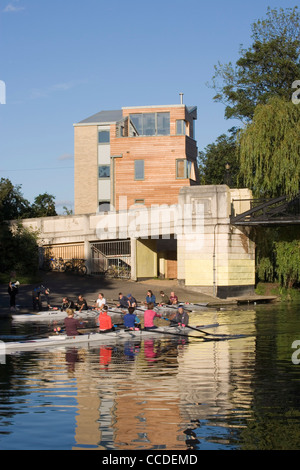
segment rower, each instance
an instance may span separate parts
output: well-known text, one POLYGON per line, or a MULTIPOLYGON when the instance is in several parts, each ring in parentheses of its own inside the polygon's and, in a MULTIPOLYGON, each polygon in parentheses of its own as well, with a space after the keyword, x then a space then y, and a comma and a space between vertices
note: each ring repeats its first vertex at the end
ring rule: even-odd
POLYGON ((153 309, 154 308, 154 304, 151 302, 149 303, 148 304, 148 308, 144 313, 144 329, 147 330, 151 329, 155 329, 158 327, 156 326, 155 326, 153 321, 155 317, 161 318, 161 315, 156 313, 153 309))
POLYGON ((67 336, 76 336, 80 334, 78 331, 78 328, 80 328, 80 322, 76 319, 74 317, 74 310, 72 309, 67 309, 66 312, 68 316, 65 318, 64 322, 67 336))
POLYGON ((139 318, 134 314, 135 310, 133 307, 129 307, 128 309, 128 313, 123 317, 124 325, 125 328, 134 329, 140 326, 140 322, 139 318))
POLYGON ((175 326, 175 324, 179 324, 178 325, 183 327, 188 326, 189 322, 189 316, 187 312, 185 311, 183 307, 179 307, 177 312, 173 318, 171 318, 171 325, 175 326))
POLYGON ((111 331, 114 331, 114 327, 112 323, 111 317, 108 314, 108 307, 106 304, 103 308, 103 309, 98 318, 99 326, 99 330, 102 334, 103 333, 111 331))
POLYGON ((94 304, 94 308, 96 308, 98 310, 102 311, 103 307, 106 305, 106 298, 105 300, 104 295, 103 293, 99 293, 98 298, 95 305, 94 304))

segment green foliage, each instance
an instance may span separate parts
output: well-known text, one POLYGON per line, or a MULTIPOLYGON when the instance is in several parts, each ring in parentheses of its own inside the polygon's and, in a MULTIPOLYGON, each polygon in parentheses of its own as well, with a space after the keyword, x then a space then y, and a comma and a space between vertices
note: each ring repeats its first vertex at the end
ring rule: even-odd
POLYGON ((292 197, 299 192, 300 170, 299 160, 300 152, 300 107, 295 105, 290 101, 286 101, 274 96, 266 105, 258 105, 255 110, 253 120, 244 130, 239 132, 238 141, 238 148, 240 159, 240 176, 253 191, 254 195, 258 197, 263 196, 275 197, 285 194, 292 197))
POLYGON ((237 187, 237 176, 239 167, 236 150, 235 134, 235 130, 234 128, 230 130, 231 134, 228 136, 223 134, 217 138, 216 143, 210 144, 201 152, 199 152, 199 159, 198 163, 200 176, 200 180, 201 184, 209 185, 210 184, 228 184, 233 187, 237 187), (226 173, 225 166, 227 163, 231 166, 227 175, 226 173))
MULTIPOLYGON (((256 245, 256 271, 259 280, 265 282, 274 282, 276 279, 284 289, 289 289, 300 283, 300 228, 296 227, 274 228, 268 229, 264 228, 255 230, 253 234, 256 245)), ((286 295, 286 290, 280 293, 286 295)))
POLYGON ((32 217, 43 217, 56 216, 57 214, 55 208, 55 197, 46 193, 40 195, 35 198, 34 203, 32 207, 32 217))
POLYGON ((56 215, 54 201, 54 197, 46 193, 36 197, 33 206, 23 197, 21 190, 21 185, 13 186, 10 180, 1 178, 0 184, 0 273, 7 276, 11 271, 15 271, 19 277, 24 276, 34 277, 37 271, 39 257, 37 241, 37 233, 24 228, 18 221, 12 228, 7 221, 13 220, 20 221, 21 219, 31 217, 38 217, 56 215))
POLYGON ((236 118, 246 122, 252 119, 257 105, 266 103, 271 97, 276 96, 288 100, 291 95, 292 82, 300 77, 300 18, 297 6, 292 9, 268 9, 266 19, 259 20, 252 25, 252 45, 247 49, 240 48, 240 56, 235 65, 218 63, 215 67, 215 74, 212 80, 212 86, 217 92, 213 100, 226 104, 225 118, 236 118))
POLYGON ((18 276, 23 275, 35 275, 37 271, 39 257, 37 239, 37 233, 36 233, 25 228, 19 223, 11 227, 6 223, 2 223, 0 233, 0 273, 10 273, 12 270, 16 272, 18 276))
POLYGON ((29 217, 31 213, 30 204, 23 196, 21 192, 21 186, 18 185, 14 186, 9 179, 1 178, 0 183, 0 221, 7 220, 29 217))
POLYGON ((296 282, 300 282, 300 240, 298 239, 288 241, 284 240, 275 242, 275 252, 277 267, 277 274, 281 282, 284 287, 290 288, 294 286, 296 282))

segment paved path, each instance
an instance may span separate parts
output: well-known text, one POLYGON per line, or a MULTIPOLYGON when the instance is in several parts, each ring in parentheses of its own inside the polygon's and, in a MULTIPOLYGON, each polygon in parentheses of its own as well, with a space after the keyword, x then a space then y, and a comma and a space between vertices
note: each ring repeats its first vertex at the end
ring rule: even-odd
MULTIPOLYGON (((143 302, 146 297, 148 289, 151 289, 158 300, 161 289, 169 296, 171 291, 175 292, 180 301, 193 302, 213 302, 219 300, 207 295, 189 291, 188 289, 178 286, 177 281, 163 280, 151 280, 139 282, 135 282, 130 280, 114 279, 108 279, 100 277, 92 276, 81 277, 71 274, 51 272, 52 273, 41 273, 43 285, 49 288, 51 292, 51 305, 61 305, 63 295, 75 300, 81 293, 85 298, 90 306, 96 300, 100 292, 103 292, 106 299, 110 302, 117 301, 119 292, 121 292, 125 295, 132 294, 139 302, 143 302)), ((31 309, 32 302, 31 297, 32 290, 35 285, 20 285, 19 292, 16 303, 26 309, 31 309)), ((0 315, 7 312, 9 304, 9 298, 6 285, 0 285, 0 315)))
MULTIPOLYGON (((238 298, 224 299, 220 299, 207 295, 191 291, 187 288, 178 286, 177 281, 153 279, 139 282, 135 282, 130 280, 114 279, 108 279, 97 276, 91 276, 81 277, 71 274, 53 272, 47 273, 41 272, 41 278, 44 285, 50 289, 51 293, 51 305, 56 306, 61 305, 63 295, 73 300, 77 299, 78 295, 81 294, 85 297, 89 305, 93 305, 97 298, 99 293, 103 293, 107 301, 112 303, 117 301, 119 292, 121 292, 125 295, 131 294, 140 302, 144 302, 149 288, 159 300, 161 289, 169 296, 171 291, 175 292, 181 302, 202 303, 207 303, 211 306, 221 306, 237 304, 237 300, 242 303, 251 302, 267 301, 275 299, 258 296, 253 296, 238 298)), ((21 285, 19 289, 19 293, 17 297, 17 304, 27 311, 31 309, 32 304, 31 293, 35 285, 21 285)), ((6 285, 0 285, 0 315, 5 316, 9 314, 9 298, 6 285)))

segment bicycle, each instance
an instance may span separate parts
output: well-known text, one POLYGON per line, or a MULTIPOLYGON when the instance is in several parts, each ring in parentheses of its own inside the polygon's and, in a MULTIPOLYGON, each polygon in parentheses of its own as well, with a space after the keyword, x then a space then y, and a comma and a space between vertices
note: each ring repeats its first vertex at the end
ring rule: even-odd
POLYGON ((83 259, 73 259, 66 262, 65 263, 65 272, 74 272, 74 273, 79 275, 84 276, 87 274, 87 268, 85 264, 84 263, 85 260, 83 259))
POLYGON ((105 276, 108 278, 119 278, 130 279, 130 271, 124 267, 119 267, 115 265, 112 265, 108 267, 108 268, 105 272, 105 276))
POLYGON ((45 270, 50 271, 55 271, 64 272, 65 270, 65 265, 64 261, 61 257, 59 258, 48 258, 44 261, 44 265, 43 266, 45 270))

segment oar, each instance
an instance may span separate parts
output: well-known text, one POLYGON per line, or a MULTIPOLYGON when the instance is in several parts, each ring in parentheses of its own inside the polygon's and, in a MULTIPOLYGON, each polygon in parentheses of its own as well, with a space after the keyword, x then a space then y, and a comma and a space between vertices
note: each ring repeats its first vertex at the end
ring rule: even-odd
POLYGON ((156 331, 155 327, 154 329, 144 330, 141 331, 147 332, 148 331, 152 333, 156 333, 162 335, 167 335, 183 337, 191 338, 204 341, 206 340, 206 338, 197 336, 193 336, 186 334, 179 333, 175 333, 164 331, 162 331, 158 329, 156 331))
MULTIPOLYGON (((203 333, 205 335, 209 335, 214 336, 216 335, 207 332, 203 330, 193 327, 189 326, 190 325, 185 325, 185 327, 195 331, 203 333)), ((162 318, 165 320, 175 324, 179 324, 175 321, 167 318, 162 318)))

